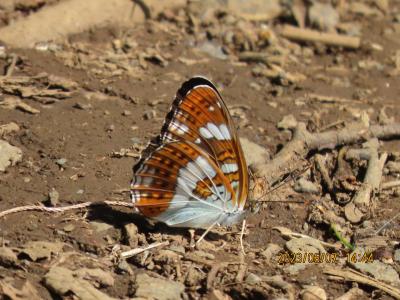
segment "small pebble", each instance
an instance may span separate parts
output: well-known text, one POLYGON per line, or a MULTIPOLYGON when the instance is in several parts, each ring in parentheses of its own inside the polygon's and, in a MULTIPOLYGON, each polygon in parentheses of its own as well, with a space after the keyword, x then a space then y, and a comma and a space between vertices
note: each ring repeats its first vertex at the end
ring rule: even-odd
POLYGON ((68 224, 64 226, 63 229, 65 232, 72 232, 75 228, 76 227, 72 224, 68 224))
POLYGON ((79 189, 76 193, 77 194, 83 194, 84 192, 84 190, 83 189, 79 189))
POLYGON ((87 110, 92 109, 92 105, 89 103, 90 104, 77 103, 72 107, 83 110, 87 110))
POLYGON ((127 110, 124 110, 122 114, 124 116, 130 116, 132 114, 131 111, 127 110))
POLYGON ((67 159, 65 158, 61 158, 57 160, 56 159, 56 164, 61 167, 65 167, 64 166, 67 161, 67 159))
POLYGON ((143 118, 146 120, 150 120, 155 118, 156 116, 156 111, 154 110, 148 110, 150 111, 145 111, 143 115, 143 118))
POLYGON ((246 278, 245 281, 248 284, 253 285, 258 283, 262 281, 262 279, 260 277, 253 273, 249 273, 246 278))
POLYGON ((58 191, 53 188, 52 189, 49 193, 48 196, 48 201, 50 204, 50 205, 54 207, 57 206, 59 198, 59 194, 58 191))
POLYGON ((396 249, 398 250, 395 250, 394 255, 394 261, 399 262, 400 262, 400 249, 396 249))

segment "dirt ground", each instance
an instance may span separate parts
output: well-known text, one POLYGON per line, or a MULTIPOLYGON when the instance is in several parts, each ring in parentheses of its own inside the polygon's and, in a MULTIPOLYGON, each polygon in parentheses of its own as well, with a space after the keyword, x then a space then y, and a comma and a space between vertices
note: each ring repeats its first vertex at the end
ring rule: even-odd
MULTIPOLYGON (((284 71, 301 79, 287 80, 257 75, 257 69, 265 67, 262 63, 238 61, 242 51, 263 51, 276 42, 268 41, 263 44, 259 36, 252 40, 256 28, 262 28, 262 22, 244 21, 238 25, 236 17, 223 13, 203 23, 189 18, 181 11, 167 11, 159 18, 127 28, 108 26, 73 35, 63 42, 42 44, 33 49, 6 48, 0 58, 1 75, 6 74, 15 56, 15 66, 10 77, 1 78, 0 101, 20 99, 31 108, 0 106, 0 125, 15 122, 20 129, 4 134, 2 139, 22 150, 22 160, 0 173, 0 211, 23 205, 49 203, 49 192, 58 207, 89 201, 117 200, 129 202, 129 188, 133 168, 143 148, 159 131, 176 91, 184 81, 195 75, 204 75, 216 84, 232 113, 240 135, 265 148, 272 157, 293 137, 289 130, 278 130, 277 123, 290 114, 313 132, 334 130, 368 115, 371 124, 382 123, 384 118, 400 123, 400 37, 399 2, 390 1, 390 12, 367 16, 349 12, 341 18, 360 26, 362 46, 356 50, 318 44, 290 42, 275 34, 286 62, 280 65, 284 71), (233 32, 234 40, 224 40, 217 32, 222 29, 233 32), (312 94, 333 97, 333 101, 310 98, 312 94), (211 45, 223 45, 221 54, 211 45)), ((337 298, 358 284, 341 280, 332 280, 324 271, 327 266, 347 267, 345 247, 329 229, 329 223, 318 222, 311 217, 328 194, 312 170, 298 175, 318 184, 319 190, 315 193, 294 192, 297 175, 268 195, 260 211, 250 216, 244 242, 246 256, 242 254, 239 239, 240 226, 213 230, 195 250, 190 247, 191 237, 188 229, 174 229, 145 219, 126 208, 99 207, 62 213, 21 212, 0 219, 0 242, 16 256, 0 254, 0 279, 5 299, 23 299, 31 294, 38 299, 106 299, 151 298, 168 299, 170 289, 185 299, 275 299, 280 298, 327 299, 322 296, 310 295, 309 286, 319 286, 329 299, 337 298), (287 251, 287 238, 274 228, 279 226, 337 246, 342 250, 327 247, 327 252, 340 252, 344 259, 334 264, 278 264, 279 257, 287 251), (117 259, 116 253, 166 240, 170 244, 146 251, 124 261, 117 259), (155 296, 144 289, 151 285, 144 274, 162 282, 158 285, 165 295, 155 296), (59 284, 49 275, 56 266, 70 270, 72 278, 61 277, 59 284), (90 298, 78 293, 79 285, 88 291, 95 290, 90 298), (63 293, 61 286, 71 278, 77 279, 63 293), (86 272, 79 278, 78 270, 86 272)), ((396 255, 400 238, 399 217, 378 234, 372 233, 400 211, 400 190, 390 189, 376 196, 370 213, 354 224, 345 218, 342 205, 332 204, 328 208, 343 220, 343 236, 358 245, 360 240, 378 236, 383 244, 368 246, 389 252, 390 263, 377 255, 374 260, 387 264, 395 273, 393 281, 383 281, 399 289, 400 260, 396 255)), ((392 299, 387 293, 368 284, 359 284, 359 299, 392 299)), ((379 153, 388 152, 390 161, 399 161, 400 141, 395 139, 381 142, 379 153)), ((357 182, 362 182, 367 163, 351 164, 357 182)), ((340 147, 320 152, 335 166, 340 147)), ((271 32, 290 19, 281 17, 268 22, 271 32)), ((386 167, 382 182, 394 180, 400 175, 386 167)), ((315 151, 305 158, 312 165, 315 151)), ((203 232, 197 229, 196 238, 203 232)))

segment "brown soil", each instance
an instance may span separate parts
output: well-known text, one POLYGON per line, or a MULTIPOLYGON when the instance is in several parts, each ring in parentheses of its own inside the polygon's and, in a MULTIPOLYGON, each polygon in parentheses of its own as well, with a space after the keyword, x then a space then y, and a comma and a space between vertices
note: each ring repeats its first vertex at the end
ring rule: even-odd
MULTIPOLYGON (((80 88, 72 97, 49 104, 43 104, 31 99, 24 99, 26 103, 40 110, 39 114, 29 114, 20 110, 8 110, 0 108, 0 125, 15 121, 22 129, 7 136, 9 143, 23 150, 23 160, 0 175, 0 211, 22 205, 42 203, 53 188, 59 192, 61 206, 88 201, 116 200, 129 201, 128 189, 132 175, 132 167, 138 158, 112 156, 113 151, 131 148, 133 144, 142 147, 157 134, 177 89, 185 79, 198 74, 205 75, 218 85, 228 106, 241 105, 247 107, 244 112, 248 122, 239 127, 239 134, 268 149, 273 154, 290 139, 290 135, 275 128, 284 115, 291 114, 313 127, 313 112, 322 111, 318 128, 322 128, 338 120, 351 121, 355 117, 341 105, 307 102, 301 106, 294 105, 295 101, 308 93, 328 95, 354 100, 356 94, 366 95, 361 102, 351 103, 351 108, 370 111, 370 118, 375 123, 382 107, 387 106, 387 115, 400 122, 399 96, 400 92, 399 76, 387 76, 388 68, 356 69, 358 62, 365 60, 387 64, 394 52, 400 48, 400 34, 388 36, 382 33, 391 25, 392 19, 388 16, 378 19, 362 20, 364 42, 376 43, 382 45, 383 51, 361 49, 356 51, 321 47, 306 66, 288 65, 286 71, 299 72, 307 76, 306 80, 293 86, 280 86, 263 77, 254 77, 251 72, 255 64, 233 63, 198 53, 190 44, 191 36, 185 33, 176 41, 176 33, 163 30, 164 23, 150 22, 132 29, 104 28, 80 34, 69 39, 70 44, 83 44, 93 52, 112 49, 113 40, 128 36, 137 42, 135 52, 156 47, 158 52, 169 58, 166 67, 148 60, 141 73, 130 75, 126 73, 110 76, 66 64, 64 59, 48 51, 8 49, 20 57, 13 75, 34 76, 43 72, 76 81, 80 88), (350 82, 349 87, 335 86, 323 79, 332 76, 325 70, 338 62, 350 72, 339 79, 350 82), (201 62, 187 65, 178 60, 183 57, 201 62), (88 92, 104 95, 91 98, 85 97, 88 92), (67 160, 62 168, 55 162, 62 158, 67 160), (77 103, 84 105, 85 109, 76 108, 77 103), (277 108, 271 107, 270 102, 277 102, 277 108)), ((170 229, 161 224, 154 224, 126 209, 94 208, 87 214, 75 211, 64 214, 48 214, 37 212, 20 213, 0 219, 0 241, 11 248, 23 247, 27 241, 65 241, 67 249, 97 257, 107 257, 115 244, 123 243, 122 232, 125 224, 134 223, 149 242, 160 240, 182 241, 185 246, 191 238, 187 230, 170 229), (105 231, 98 232, 90 225, 94 221, 106 223, 112 226, 105 231), (71 231, 64 229, 70 224, 74 225, 71 231)), ((280 202, 266 204, 258 214, 250 216, 248 233, 245 237, 247 271, 262 276, 283 275, 284 280, 295 286, 296 296, 305 284, 316 284, 325 289, 330 298, 335 298, 349 289, 352 284, 329 280, 318 265, 308 266, 306 270, 294 275, 283 271, 283 267, 277 264, 264 264, 259 254, 270 242, 283 246, 286 242, 273 227, 282 226, 333 243, 337 240, 323 227, 310 225, 308 232, 304 231, 310 204, 318 197, 291 193, 291 197, 280 202), (304 203, 292 203, 285 200, 305 200, 304 203)), ((0 267, 0 277, 28 278, 44 300, 55 297, 43 284, 43 277, 50 267, 52 262, 23 260, 20 268, 0 267)), ((229 268, 225 271, 233 274, 231 282, 222 281, 216 286, 235 299, 253 299, 280 294, 275 290, 234 282, 237 269, 229 268)), ((219 262, 239 260, 240 252, 237 234, 212 234, 205 238, 218 246, 228 243, 223 249, 209 250, 219 262)), ((131 275, 119 272, 111 266, 110 271, 116 280, 113 286, 100 289, 112 297, 128 298, 133 296, 131 275)), ((393 196, 378 202, 372 220, 376 225, 393 216, 400 210, 400 197, 393 196)), ((204 278, 194 284, 186 282, 186 293, 193 299, 207 296, 204 278)), ((400 141, 390 141, 383 144, 381 151, 399 151, 400 141)), ((130 265, 136 275, 149 268, 132 259, 130 265)), ((400 239, 398 219, 391 227, 391 239, 400 239)), ((167 278, 170 274, 162 265, 151 270, 167 278)), ((366 299, 372 295, 373 289, 363 286, 366 299)), ((0 59, 0 69, 4 70, 8 64, 6 59, 0 59)), ((281 190, 290 190, 290 182, 281 190)), ((378 294, 378 298, 385 299, 385 294, 378 294)))

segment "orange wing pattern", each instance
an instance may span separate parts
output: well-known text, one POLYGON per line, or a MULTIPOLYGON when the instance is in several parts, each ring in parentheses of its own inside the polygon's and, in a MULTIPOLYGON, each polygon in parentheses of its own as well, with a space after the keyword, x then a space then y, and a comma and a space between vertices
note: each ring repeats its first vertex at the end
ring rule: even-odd
POLYGON ((170 111, 167 116, 160 136, 161 142, 165 142, 173 140, 187 140, 195 143, 211 155, 218 166, 232 179, 231 183, 235 190, 237 195, 237 200, 240 206, 244 206, 247 197, 248 189, 248 174, 246 161, 237 135, 237 131, 226 105, 216 88, 209 80, 201 77, 195 77, 184 83, 178 91, 170 111))

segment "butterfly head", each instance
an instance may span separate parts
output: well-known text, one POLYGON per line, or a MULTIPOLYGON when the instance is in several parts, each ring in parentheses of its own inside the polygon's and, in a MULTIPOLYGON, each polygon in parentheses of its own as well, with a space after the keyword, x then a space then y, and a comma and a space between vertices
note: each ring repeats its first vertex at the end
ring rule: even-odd
POLYGON ((251 173, 252 180, 251 181, 251 185, 249 189, 248 200, 247 198, 245 210, 248 211, 248 214, 255 214, 259 212, 263 201, 262 201, 266 196, 268 193, 267 184, 265 178, 256 176, 254 173, 251 173))

